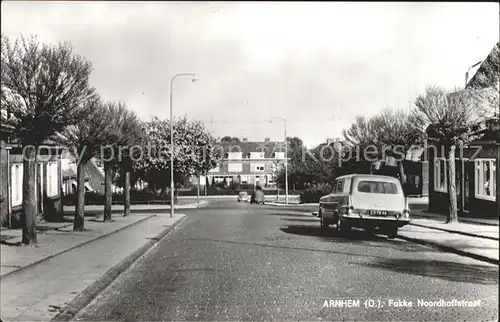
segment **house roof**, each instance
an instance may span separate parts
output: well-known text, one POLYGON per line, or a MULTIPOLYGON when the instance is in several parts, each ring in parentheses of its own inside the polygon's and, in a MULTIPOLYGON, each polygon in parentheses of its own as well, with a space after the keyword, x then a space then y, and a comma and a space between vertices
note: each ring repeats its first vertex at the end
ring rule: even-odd
POLYGON ((467 84, 466 87, 472 89, 478 89, 483 88, 494 87, 498 86, 499 82, 500 68, 500 41, 494 47, 486 58, 482 63, 477 71, 467 84))
POLYGON ((219 144, 223 149, 223 153, 225 154, 229 152, 242 152, 243 158, 247 158, 251 152, 264 152, 264 158, 273 158, 275 152, 285 152, 285 146, 283 142, 277 141, 247 141, 245 142, 220 142, 219 144))

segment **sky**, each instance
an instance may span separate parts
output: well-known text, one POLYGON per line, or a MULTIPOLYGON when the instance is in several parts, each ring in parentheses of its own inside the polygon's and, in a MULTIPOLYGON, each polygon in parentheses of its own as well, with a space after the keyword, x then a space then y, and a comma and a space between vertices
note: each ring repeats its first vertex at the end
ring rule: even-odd
POLYGON ((1 31, 12 40, 22 35, 36 34, 42 42, 56 44, 61 41, 70 41, 75 52, 91 61, 94 69, 90 81, 104 100, 123 101, 145 121, 154 116, 169 118, 170 81, 177 73, 196 73, 198 81, 193 83, 190 76, 177 77, 173 85, 173 117, 186 117, 204 122, 213 135, 220 137, 228 135, 253 140, 283 140, 285 125, 278 117, 286 119, 286 135, 300 137, 308 147, 313 147, 331 137, 340 137, 341 129, 347 128, 358 115, 371 116, 385 108, 409 110, 418 95, 423 94, 427 86, 436 85, 449 89, 464 86, 466 70, 472 65, 484 59, 499 40, 499 7, 497 3, 462 3, 440 2, 433 3, 333 2, 157 2, 1 1, 1 31))

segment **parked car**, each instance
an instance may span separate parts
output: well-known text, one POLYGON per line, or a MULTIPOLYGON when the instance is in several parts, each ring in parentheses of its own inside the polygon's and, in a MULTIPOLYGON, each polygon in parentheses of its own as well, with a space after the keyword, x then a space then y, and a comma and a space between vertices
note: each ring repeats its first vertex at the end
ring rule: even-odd
POLYGON ((253 204, 253 203, 260 204, 265 204, 265 196, 264 192, 260 189, 255 189, 257 190, 253 191, 250 202, 253 204))
POLYGON ((243 191, 241 191, 238 195, 238 202, 248 202, 249 196, 247 192, 243 191))
POLYGON ((344 232, 348 231, 352 227, 362 228, 370 232, 377 228, 384 234, 391 238, 395 238, 397 235, 398 228, 404 226, 410 222, 410 210, 401 185, 398 179, 393 177, 377 175, 354 174, 339 177, 334 181, 333 188, 331 193, 320 198, 318 216, 321 220, 321 227, 326 228, 331 225, 335 225, 337 230, 344 232))

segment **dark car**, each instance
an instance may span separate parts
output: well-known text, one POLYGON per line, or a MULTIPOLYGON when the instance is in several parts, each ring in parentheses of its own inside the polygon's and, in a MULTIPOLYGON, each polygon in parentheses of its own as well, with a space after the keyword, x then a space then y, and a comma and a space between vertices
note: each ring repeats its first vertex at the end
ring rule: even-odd
POLYGON ((266 203, 265 202, 265 197, 264 192, 260 189, 255 189, 257 190, 253 191, 251 198, 251 203, 262 204, 266 203))

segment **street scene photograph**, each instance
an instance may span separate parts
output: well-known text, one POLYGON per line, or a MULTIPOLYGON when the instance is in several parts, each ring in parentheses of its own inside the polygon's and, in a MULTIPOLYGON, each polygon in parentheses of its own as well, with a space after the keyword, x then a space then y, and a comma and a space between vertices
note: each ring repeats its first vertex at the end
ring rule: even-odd
POLYGON ((192 1, 1 1, 0 236, 0 321, 499 321, 500 119, 500 5, 495 2, 308 2, 192 1))

